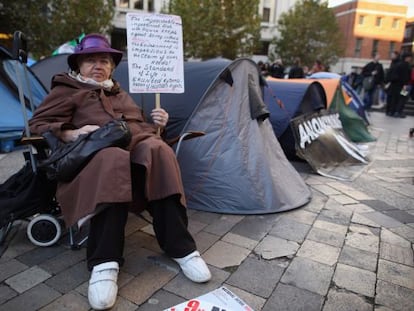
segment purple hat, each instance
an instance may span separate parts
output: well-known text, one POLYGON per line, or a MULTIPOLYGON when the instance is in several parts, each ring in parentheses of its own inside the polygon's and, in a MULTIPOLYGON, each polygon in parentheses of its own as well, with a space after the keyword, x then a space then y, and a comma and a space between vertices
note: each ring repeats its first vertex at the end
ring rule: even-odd
POLYGON ((75 49, 73 54, 69 55, 67 60, 69 67, 73 70, 78 70, 77 57, 80 55, 86 54, 101 53, 110 53, 116 66, 118 65, 122 58, 123 54, 120 50, 112 49, 107 39, 103 36, 99 34, 88 34, 82 39, 80 43, 76 45, 75 49))

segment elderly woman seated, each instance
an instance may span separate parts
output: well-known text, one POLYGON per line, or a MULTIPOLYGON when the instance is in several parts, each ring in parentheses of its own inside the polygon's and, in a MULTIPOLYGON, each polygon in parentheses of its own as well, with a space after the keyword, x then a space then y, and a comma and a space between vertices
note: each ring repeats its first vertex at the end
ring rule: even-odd
POLYGON ((74 141, 81 135, 95 130, 113 119, 122 119, 126 121, 132 134, 131 142, 126 149, 112 147, 100 150, 72 181, 58 184, 56 196, 61 208, 66 225, 71 226, 84 217, 90 217, 90 229, 87 249, 87 265, 91 273, 88 292, 88 296, 91 307, 97 310, 107 309, 115 304, 118 289, 117 282, 119 267, 123 265, 124 231, 129 211, 139 212, 146 207, 152 216, 155 235, 162 250, 179 264, 185 276, 191 280, 200 283, 208 281, 211 277, 209 269, 197 250, 195 242, 187 228, 186 202, 178 164, 174 152, 157 134, 157 128, 164 128, 168 120, 168 113, 162 109, 154 109, 151 114, 153 123, 147 123, 140 108, 135 104, 133 100, 111 77, 114 70, 121 60, 122 52, 112 48, 106 38, 99 34, 88 34, 76 47, 74 53, 68 56, 69 73, 56 74, 52 80, 51 91, 35 112, 29 124, 32 134, 41 134, 49 130, 64 142, 74 141))

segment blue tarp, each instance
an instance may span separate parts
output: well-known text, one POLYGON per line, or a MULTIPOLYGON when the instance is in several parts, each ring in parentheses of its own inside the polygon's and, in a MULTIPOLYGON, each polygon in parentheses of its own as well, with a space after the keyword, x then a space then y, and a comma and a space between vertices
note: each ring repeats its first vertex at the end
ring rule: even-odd
POLYGON ((2 83, 0 83, 0 97, 1 95, 0 104, 1 113, 0 116, 0 132, 4 133, 12 131, 18 131, 23 129, 22 125, 24 124, 24 120, 22 111, 22 107, 18 99, 14 93, 13 95, 8 88, 2 83))
POLYGON ((22 133, 25 126, 25 119, 23 113, 23 108, 19 99, 18 85, 22 86, 24 96, 26 113, 29 119, 32 114, 30 102, 32 101, 34 108, 38 106, 46 95, 47 92, 31 71, 26 66, 27 72, 25 72, 25 65, 13 59, 10 53, 5 49, 0 47, 0 112, 0 129, 1 139, 15 139, 17 131, 22 133), (16 75, 19 74, 20 79, 16 75))
POLYGON ((350 97, 351 99, 350 103, 348 104, 360 117, 364 119, 364 121, 368 124, 370 123, 365 109, 364 104, 362 99, 354 89, 342 78, 341 79, 341 84, 344 89, 350 97))

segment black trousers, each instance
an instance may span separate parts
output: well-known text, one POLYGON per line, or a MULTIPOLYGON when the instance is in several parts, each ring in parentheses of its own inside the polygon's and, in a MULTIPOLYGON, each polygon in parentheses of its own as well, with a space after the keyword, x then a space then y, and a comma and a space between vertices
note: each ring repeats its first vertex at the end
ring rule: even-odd
MULTIPOLYGON (((123 253, 125 240, 124 231, 128 215, 128 208, 127 204, 120 204, 115 203, 102 205, 102 211, 91 218, 87 250, 87 264, 89 271, 98 264, 110 261, 117 261, 121 267, 124 262, 123 253)), ((157 240, 162 250, 169 256, 175 258, 180 258, 185 256, 196 250, 196 246, 195 242, 187 228, 188 220, 185 207, 182 206, 176 196, 172 196, 165 199, 155 201, 149 203, 149 211, 153 219, 153 225, 157 240)))
POLYGON ((402 97, 400 93, 402 89, 402 85, 394 83, 391 83, 391 84, 388 91, 387 104, 386 111, 387 115, 393 115, 397 112, 401 112, 398 110, 400 109, 399 105, 400 97, 402 97))

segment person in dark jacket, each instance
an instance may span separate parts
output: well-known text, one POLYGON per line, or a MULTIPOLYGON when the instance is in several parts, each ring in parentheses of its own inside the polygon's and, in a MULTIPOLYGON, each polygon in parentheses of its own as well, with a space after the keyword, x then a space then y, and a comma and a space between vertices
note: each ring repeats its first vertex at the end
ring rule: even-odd
POLYGON ((363 98, 366 110, 370 110, 373 104, 374 97, 375 93, 380 86, 381 88, 384 81, 384 72, 382 64, 379 62, 380 56, 379 52, 374 54, 373 60, 365 65, 362 70, 362 75, 365 80, 372 79, 372 83, 362 83, 365 84, 364 93, 364 98, 363 98))
POLYGON ((162 250, 179 264, 185 276, 191 280, 200 283, 208 281, 211 277, 209 269, 197 250, 195 242, 187 228, 188 222, 186 211, 186 204, 179 166, 173 150, 156 134, 159 127, 164 128, 168 120, 168 113, 162 108, 154 109, 151 114, 153 122, 149 123, 145 119, 142 111, 129 95, 111 77, 114 70, 121 60, 122 52, 111 48, 106 38, 99 34, 89 34, 84 37, 73 53, 68 56, 69 73, 58 74, 53 77, 51 91, 35 112, 29 123, 31 133, 39 135, 49 130, 65 143, 75 141, 79 136, 95 130, 113 119, 122 119, 126 121, 132 135, 131 143, 126 150, 114 147, 101 149, 72 181, 58 183, 56 196, 60 204, 65 223, 70 226, 86 218, 90 218, 90 225, 86 256, 88 268, 91 272, 88 291, 88 297, 91 307, 96 310, 102 310, 110 308, 115 304, 118 288, 117 284, 118 272, 124 261, 123 255, 125 236, 125 227, 129 211, 139 211, 145 205, 153 218, 153 226, 156 238, 162 250))
POLYGON ((403 111, 409 95, 411 86, 410 87, 412 54, 410 53, 404 53, 401 57, 401 62, 398 62, 394 67, 391 75, 390 76, 390 82, 389 93, 391 97, 390 106, 389 110, 387 115, 400 118, 404 118, 406 117, 403 111))
POLYGON ((289 72, 288 77, 290 79, 300 78, 304 78, 305 76, 304 70, 303 69, 301 65, 301 61, 300 58, 297 57, 294 62, 294 63, 289 72))
POLYGON ((315 73, 322 72, 326 71, 326 69, 321 60, 317 59, 316 59, 311 69, 308 73, 309 76, 315 73))
MULTIPOLYGON (((391 57, 391 61, 390 66, 386 73, 385 78, 386 87, 385 87, 387 95, 387 100, 386 98, 387 103, 386 108, 386 114, 387 116, 391 116, 391 114, 392 106, 396 104, 394 102, 392 99, 394 94, 391 91, 391 87, 390 89, 392 78, 394 75, 394 71, 397 64, 401 61, 400 57, 400 53, 397 51, 393 51, 391 57)), ((398 101, 399 94, 397 94, 397 96, 396 100, 398 101)))
POLYGON ((285 74, 284 73, 285 69, 284 67, 281 59, 277 59, 270 67, 270 75, 275 78, 283 79, 285 74))

